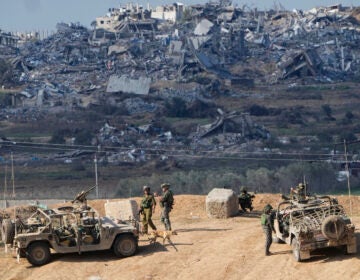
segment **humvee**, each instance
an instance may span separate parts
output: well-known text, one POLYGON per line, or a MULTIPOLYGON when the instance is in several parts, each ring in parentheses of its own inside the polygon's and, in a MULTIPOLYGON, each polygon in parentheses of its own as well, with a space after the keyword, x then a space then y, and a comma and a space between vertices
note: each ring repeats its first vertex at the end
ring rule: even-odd
POLYGON ((134 255, 138 247, 139 229, 139 223, 134 219, 123 221, 114 219, 107 217, 100 217, 96 210, 86 205, 81 207, 74 205, 49 210, 45 210, 38 208, 27 220, 27 222, 16 228, 13 244, 16 250, 18 257, 26 257, 29 262, 35 266, 41 266, 51 261, 51 251, 62 254, 69 253, 79 253, 91 251, 105 250, 112 249, 117 257, 128 257, 134 255))
POLYGON ((318 248, 333 247, 338 247, 343 248, 346 253, 356 253, 357 250, 356 237, 354 233, 355 227, 351 222, 350 218, 346 214, 342 205, 339 204, 336 199, 325 196, 318 197, 314 196, 302 201, 291 199, 286 199, 279 203, 275 213, 274 226, 276 233, 275 241, 280 242, 284 242, 292 246, 293 255, 296 261, 302 261, 310 258, 310 252, 318 248))

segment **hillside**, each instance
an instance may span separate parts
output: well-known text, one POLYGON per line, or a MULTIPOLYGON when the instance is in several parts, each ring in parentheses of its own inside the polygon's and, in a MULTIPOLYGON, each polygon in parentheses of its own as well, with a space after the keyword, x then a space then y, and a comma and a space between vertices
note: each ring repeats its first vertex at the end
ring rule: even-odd
MULTIPOLYGON (((273 244, 271 248, 273 255, 268 257, 264 257, 264 237, 259 222, 259 210, 267 203, 276 204, 280 195, 258 194, 254 200, 255 211, 247 215, 241 215, 225 220, 213 220, 205 217, 205 196, 181 195, 175 197, 176 202, 172 217, 173 228, 178 231, 178 235, 172 238, 175 247, 168 244, 163 245, 159 243, 150 246, 145 237, 141 237, 139 251, 135 256, 124 259, 118 259, 110 252, 63 255, 55 255, 52 262, 40 268, 32 268, 24 258, 18 265, 15 259, 1 250, 0 257, 0 272, 2 280, 22 280, 31 279, 48 280, 77 279, 81 280, 142 279, 264 279, 271 275, 271 279, 358 279, 360 275, 358 267, 360 253, 353 255, 344 255, 337 249, 317 250, 311 259, 302 263, 296 263, 293 259, 291 248, 285 244, 273 244)), ((352 197, 353 215, 353 221, 357 227, 358 244, 360 244, 360 197, 352 197)), ((91 201, 91 205, 102 211, 103 201, 91 201)), ((348 208, 348 197, 338 197, 340 203, 348 208)), ((155 225, 160 225, 158 216, 160 212, 155 212, 155 225)))

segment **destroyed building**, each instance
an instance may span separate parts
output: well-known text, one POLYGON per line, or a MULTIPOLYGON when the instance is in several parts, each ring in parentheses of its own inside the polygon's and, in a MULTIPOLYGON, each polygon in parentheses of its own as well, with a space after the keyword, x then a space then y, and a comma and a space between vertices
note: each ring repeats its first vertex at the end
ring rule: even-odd
POLYGON ((253 122, 249 114, 245 113, 231 112, 227 114, 220 109, 218 109, 219 115, 214 122, 205 125, 199 126, 196 132, 192 137, 198 142, 207 142, 201 139, 216 137, 220 135, 226 138, 221 143, 235 144, 239 144, 251 139, 264 139, 262 140, 270 139, 271 136, 269 131, 265 128, 253 122))
MULTIPOLYGON (((350 80, 360 74, 360 52, 359 48, 360 36, 359 9, 344 7, 340 5, 316 8, 306 11, 297 10, 291 11, 264 11, 252 10, 247 7, 235 7, 226 1, 186 7, 180 3, 156 9, 144 8, 138 5, 128 5, 124 8, 110 9, 107 15, 96 19, 93 31, 76 24, 58 24, 56 33, 42 40, 29 41, 19 47, 17 51, 4 49, 1 56, 13 65, 15 78, 20 84, 24 84, 24 96, 35 97, 41 89, 48 95, 62 96, 103 92, 114 77, 126 77, 130 80, 151 79, 149 91, 145 88, 147 92, 151 92, 152 84, 158 81, 167 80, 182 83, 195 79, 198 74, 206 73, 213 76, 226 87, 250 87, 260 83, 277 83, 291 79, 311 79, 325 82, 350 80), (191 18, 183 17, 180 23, 162 28, 158 28, 159 18, 153 19, 150 13, 156 11, 176 11, 176 19, 182 16, 181 11, 188 13, 191 18), (265 71, 265 64, 276 65, 276 70, 265 71), (248 66, 247 59, 258 60, 258 64, 248 66), (242 70, 254 67, 254 72, 242 70)), ((7 44, 5 38, 5 34, 1 42, 7 44)), ((12 37, 11 42, 16 43, 16 38, 12 37)))
MULTIPOLYGON (((117 9, 110 9, 108 15, 95 19, 92 31, 79 24, 59 23, 55 33, 41 40, 31 40, 19 45, 17 37, 2 31, 0 35, 0 57, 12 66, 13 86, 20 89, 13 96, 12 106, 23 107, 61 107, 84 108, 105 103, 125 107, 129 115, 141 112, 161 112, 163 105, 143 98, 158 98, 162 101, 177 96, 189 103, 197 99, 211 98, 213 93, 220 94, 227 92, 231 94, 262 84, 303 82, 323 82, 350 81, 360 77, 360 9, 340 6, 314 8, 308 11, 296 10, 292 11, 278 10, 261 11, 247 7, 235 7, 228 1, 215 2, 186 6, 179 3, 154 9, 133 5, 117 9)), ((232 118, 224 118, 225 122, 232 122, 232 118)))

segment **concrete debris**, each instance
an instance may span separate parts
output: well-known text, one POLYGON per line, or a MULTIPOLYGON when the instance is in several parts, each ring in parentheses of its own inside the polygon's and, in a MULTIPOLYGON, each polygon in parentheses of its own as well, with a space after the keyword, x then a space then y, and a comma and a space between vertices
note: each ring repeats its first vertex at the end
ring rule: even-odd
POLYGON ((197 25, 194 31, 194 34, 199 36, 206 35, 210 32, 211 28, 215 25, 213 23, 206 19, 202 19, 197 25))
MULTIPOLYGON (((41 40, 36 36, 20 44, 19 36, 0 31, 0 56, 13 66, 13 84, 4 86, 23 86, 24 95, 19 99, 34 98, 41 91, 51 99, 61 99, 53 102, 37 103, 42 106, 46 105, 67 104, 71 106, 83 106, 80 102, 81 98, 72 98, 76 94, 97 94, 105 91, 109 93, 122 92, 144 95, 151 94, 151 86, 159 81, 172 81, 176 83, 187 83, 196 79, 197 75, 215 75, 222 85, 232 90, 233 85, 246 88, 261 83, 281 83, 298 79, 331 82, 351 80, 360 75, 360 20, 359 8, 344 7, 340 5, 314 8, 308 11, 296 10, 292 11, 278 10, 261 11, 232 6, 230 1, 219 1, 222 3, 210 3, 187 6, 181 3, 153 8, 130 4, 120 8, 112 9, 104 16, 96 18, 91 31, 81 25, 58 23, 57 32, 41 40), (258 65, 251 65, 254 71, 244 71, 249 68, 247 60, 256 58, 258 65), (267 64, 276 65, 277 69, 273 67, 261 67, 267 64), (257 66, 263 70, 256 72, 257 66)), ((157 88, 156 92, 166 90, 157 88)))
MULTIPOLYGON (((0 31, 0 59, 11 65, 11 79, 6 79, 0 87, 7 89, 14 88, 19 90, 9 90, 8 101, 0 113, 0 120, 10 120, 33 121, 45 118, 47 112, 110 105, 119 109, 121 115, 152 114, 162 113, 173 98, 184 100, 188 109, 190 103, 210 104, 213 96, 222 94, 237 95, 242 90, 265 84, 282 83, 290 85, 303 84, 319 81, 325 83, 356 80, 360 78, 360 8, 344 7, 340 5, 314 8, 308 11, 297 10, 289 11, 282 9, 262 11, 245 6, 241 7, 231 5, 231 1, 224 0, 219 3, 213 2, 187 6, 181 3, 153 8, 130 4, 123 7, 111 9, 106 15, 96 18, 90 30, 79 24, 58 23, 56 33, 41 39, 37 36, 20 36, 0 31)), ((176 148, 184 144, 174 132, 152 123, 136 126, 128 124, 115 126, 108 124, 95 136, 98 147, 126 145, 128 149, 102 159, 109 161, 125 160, 130 162, 145 159, 150 155, 133 150, 139 143, 143 148, 170 143, 176 148)), ((186 139, 191 145, 206 144, 221 148, 231 144, 245 145, 248 140, 267 139, 271 136, 265 128, 252 122, 249 115, 233 112, 220 114, 214 122, 198 128, 191 139, 186 139)), ((69 160, 78 155, 65 155, 69 160)))
POLYGON ((218 109, 219 117, 212 123, 198 127, 197 132, 191 136, 199 143, 205 143, 210 140, 202 140, 205 138, 210 138, 215 139, 219 142, 219 135, 223 135, 225 137, 221 143, 226 143, 225 139, 235 138, 230 142, 239 144, 251 139, 270 139, 271 136, 269 131, 262 126, 257 124, 252 121, 249 114, 245 113, 229 112, 231 113, 225 114, 222 110, 218 109))
POLYGON ((116 75, 112 75, 109 79, 107 87, 106 92, 111 93, 115 93, 119 92, 126 93, 131 93, 141 95, 147 95, 149 92, 151 81, 151 79, 146 77, 141 77, 138 79, 131 79, 125 76, 121 76, 119 77, 116 75))

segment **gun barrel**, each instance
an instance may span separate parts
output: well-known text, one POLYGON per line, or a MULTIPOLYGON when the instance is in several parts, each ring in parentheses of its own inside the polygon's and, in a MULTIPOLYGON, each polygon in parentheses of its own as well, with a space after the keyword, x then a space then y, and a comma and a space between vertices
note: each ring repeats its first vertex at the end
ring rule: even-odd
POLYGON ((85 191, 83 191, 76 195, 75 199, 71 201, 73 202, 72 203, 76 202, 74 201, 79 201, 84 200, 89 192, 95 188, 97 187, 95 186, 92 187, 85 191))

